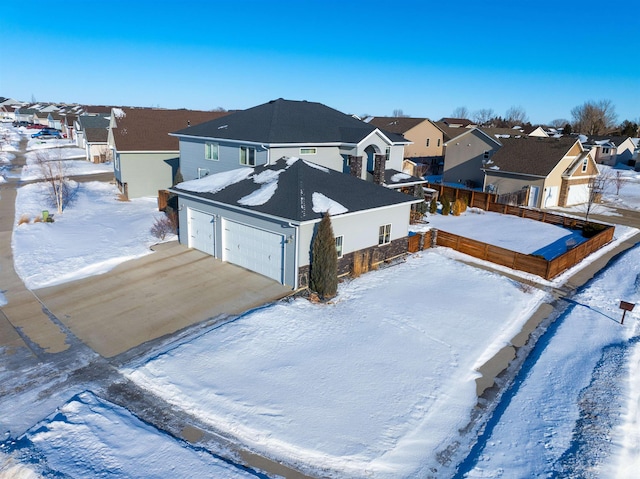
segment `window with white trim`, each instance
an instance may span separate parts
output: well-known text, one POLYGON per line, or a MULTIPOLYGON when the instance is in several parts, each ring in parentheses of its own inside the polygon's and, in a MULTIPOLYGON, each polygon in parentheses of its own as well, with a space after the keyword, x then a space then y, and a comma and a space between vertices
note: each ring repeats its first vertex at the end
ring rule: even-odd
POLYGON ((300 148, 300 150, 299 150, 301 155, 313 155, 317 154, 317 148, 300 148))
POLYGON ((255 148, 247 147, 240 147, 240 165, 255 166, 255 158, 256 152, 255 148))
POLYGON ((344 237, 342 235, 340 236, 335 237, 335 242, 336 250, 338 258, 342 258, 343 254, 343 241, 344 237))
POLYGON ((385 160, 388 161, 390 160, 391 148, 392 147, 387 147, 385 153, 385 160))
POLYGON ((387 224, 385 225, 381 225, 379 228, 379 240, 378 244, 380 245, 389 244, 390 242, 391 224, 387 224))
POLYGON ((206 144, 205 142, 205 159, 209 160, 218 161, 219 157, 219 145, 216 143, 211 143, 207 142, 206 144))

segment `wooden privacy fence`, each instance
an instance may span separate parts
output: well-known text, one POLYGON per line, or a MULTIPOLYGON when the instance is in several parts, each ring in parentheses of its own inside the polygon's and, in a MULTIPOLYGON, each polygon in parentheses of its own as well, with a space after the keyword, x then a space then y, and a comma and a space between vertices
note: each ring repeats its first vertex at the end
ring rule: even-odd
MULTIPOLYGON (((547 260, 539 256, 527 255, 443 231, 436 231, 436 245, 450 247, 465 254, 514 269, 531 273, 547 279, 551 279, 577 264, 589 255, 611 241, 615 230, 613 226, 589 222, 603 229, 586 241, 576 246, 565 253, 551 260, 547 260)), ((444 194, 449 199, 453 201, 459 198, 464 199, 470 207, 475 207, 494 212, 521 217, 572 229, 582 229, 587 224, 585 220, 527 208, 498 203, 498 196, 494 194, 436 184, 428 184, 428 187, 437 190, 440 198, 444 194)), ((419 248, 419 240, 413 240, 413 246, 419 248)), ((412 245, 412 236, 409 240, 409 249, 412 245)))
POLYGON ((596 235, 558 257, 551 260, 538 256, 524 254, 457 235, 443 231, 438 231, 436 237, 436 244, 454 249, 468 255, 510 268, 534 274, 549 280, 575 265, 613 239, 614 227, 610 225, 596 235))

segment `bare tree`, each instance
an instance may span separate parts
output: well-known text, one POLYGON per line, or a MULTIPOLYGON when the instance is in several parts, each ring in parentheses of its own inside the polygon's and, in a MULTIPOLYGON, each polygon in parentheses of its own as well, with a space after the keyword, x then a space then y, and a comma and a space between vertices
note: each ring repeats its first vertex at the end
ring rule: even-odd
POLYGON ((590 214, 595 212, 597 205, 601 202, 602 196, 608 186, 612 181, 612 176, 610 170, 606 169, 601 171, 597 176, 590 178, 588 186, 588 192, 585 203, 583 205, 583 209, 585 213, 585 220, 588 224, 590 214))
POLYGON ((509 127, 526 124, 528 121, 528 117, 523 107, 521 106, 512 106, 506 111, 505 116, 505 121, 509 127))
POLYGON ((611 180, 612 184, 613 184, 616 190, 616 196, 619 196, 619 193, 621 189, 625 186, 627 180, 626 179, 622 174, 621 170, 617 170, 613 176, 611 180))
POLYGON ((558 129, 562 128, 567 124, 570 122, 566 119, 562 118, 557 118, 559 119, 555 119, 550 122, 550 126, 551 126, 558 129))
POLYGON ((469 110, 464 106, 459 106, 453 110, 452 115, 451 113, 452 118, 465 119, 469 119, 469 110))
POLYGON ((604 134, 615 127, 617 116, 615 112, 615 107, 610 100, 601 100, 599 101, 590 101, 586 102, 582 105, 574 107, 571 112, 574 122, 574 131, 591 136, 604 134))
POLYGON ((408 117, 408 115, 404 114, 403 110, 401 109, 394 109, 393 111, 393 115, 391 115, 395 118, 408 117))
POLYGON ((484 126, 488 125, 491 121, 494 118, 495 114, 493 109, 487 108, 489 109, 482 109, 478 110, 473 113, 473 119, 475 123, 479 125, 484 126))
POLYGON ((68 179, 65 174, 65 164, 61 157, 60 151, 57 154, 57 158, 53 159, 44 152, 39 152, 36 156, 36 164, 40 169, 42 178, 49 186, 49 190, 52 202, 56 206, 58 214, 62 214, 64 208, 67 204, 70 198, 70 184, 68 179))

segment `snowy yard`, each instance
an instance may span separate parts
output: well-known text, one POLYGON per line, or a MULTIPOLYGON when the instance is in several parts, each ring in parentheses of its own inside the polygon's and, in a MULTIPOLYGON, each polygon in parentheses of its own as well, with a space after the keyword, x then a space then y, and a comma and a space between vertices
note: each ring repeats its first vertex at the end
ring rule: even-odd
POLYGON ((457 431, 468 423, 476 400, 475 369, 503 347, 521 328, 536 305, 544 298, 542 292, 525 291, 512 281, 445 258, 434 251, 427 251, 401 264, 342 284, 335 304, 319 305, 300 299, 254 312, 128 371, 130 378, 181 408, 194 413, 253 448, 275 458, 313 465, 314 470, 332 470, 336 476, 408 477, 438 466, 433 456, 460 438, 457 431))
POLYGON ((430 227, 524 254, 535 254, 543 256, 549 260, 567 252, 569 243, 573 245, 586 241, 579 230, 571 230, 555 225, 509 215, 504 215, 475 208, 470 208, 459 216, 436 214, 429 214, 427 219, 430 227))
MULTIPOLYGON (((476 437, 473 429, 465 436, 458 431, 468 425, 476 398, 476 371, 519 332, 537 306, 549 297, 544 293, 493 273, 455 261, 460 254, 438 247, 415 254, 402 263, 343 282, 333 304, 314 304, 302 299, 269 305, 182 341, 122 369, 133 381, 257 452, 327 477, 451 477, 457 461, 465 457, 476 437)), ((629 314, 625 329, 613 321, 618 299, 640 300, 637 282, 639 260, 637 248, 627 264, 622 262, 574 299, 581 304, 558 325, 558 344, 549 344, 550 359, 531 370, 504 417, 504 428, 495 427, 485 449, 476 453, 477 461, 469 466, 469 477, 533 477, 546 474, 557 465, 572 440, 572 431, 579 416, 578 399, 565 391, 587 385, 600 348, 638 336, 638 313, 629 314)), ((54 410, 41 411, 42 421, 32 426, 13 447, 11 458, 0 448, 0 476, 8 470, 26 477, 44 460, 54 472, 88 478, 100 470, 119 478, 171 475, 175 477, 248 477, 209 454, 159 432, 122 409, 86 391, 54 410)), ((91 182, 74 184, 76 198, 54 223, 17 224, 23 214, 33 218, 49 207, 43 186, 34 184, 19 188, 12 245, 17 272, 31 289, 102 273, 123 261, 150 253, 149 245, 157 241, 148 233, 158 209, 154 198, 120 203, 114 185, 91 182)), ((486 241, 499 233, 531 252, 565 239, 556 232, 528 229, 521 218, 468 213, 458 218, 429 216, 430 226, 456 224, 462 235, 488 234, 486 241), (515 219, 513 234, 500 231, 515 219)), ((637 401, 639 360, 635 345, 635 359, 621 380, 627 401, 622 420, 612 432, 612 463, 608 465, 606 478, 638 464, 637 401), (623 435, 633 438, 633 444, 624 444, 623 435)), ((102 166, 68 158, 67 168, 91 172, 102 166)), ((616 242, 635 232, 629 228, 616 228, 616 242)), ((620 192, 633 205, 635 186, 620 192)), ((5 149, 0 165, 11 162, 11 153, 5 149)), ((541 284, 559 285, 564 276, 541 284)))

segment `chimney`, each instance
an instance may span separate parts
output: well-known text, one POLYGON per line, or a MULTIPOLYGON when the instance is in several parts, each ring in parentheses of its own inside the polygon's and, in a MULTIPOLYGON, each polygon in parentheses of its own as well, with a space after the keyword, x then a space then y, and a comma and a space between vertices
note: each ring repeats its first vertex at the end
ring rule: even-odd
POLYGON ((375 155, 374 160, 373 182, 379 185, 383 185, 385 178, 385 169, 386 155, 375 155))
POLYGON ((358 178, 361 178, 362 172, 362 157, 360 156, 349 156, 349 160, 350 174, 358 178))

